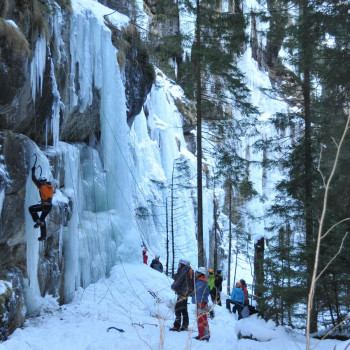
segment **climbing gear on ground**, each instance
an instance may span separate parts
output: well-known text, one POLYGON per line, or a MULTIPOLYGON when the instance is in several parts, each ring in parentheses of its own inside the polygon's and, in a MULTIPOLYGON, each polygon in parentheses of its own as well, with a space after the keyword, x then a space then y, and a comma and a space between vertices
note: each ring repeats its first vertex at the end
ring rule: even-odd
POLYGON ((108 330, 114 329, 120 332, 121 333, 126 332, 122 329, 121 329, 114 327, 109 327, 107 330, 108 333, 110 331, 108 330))

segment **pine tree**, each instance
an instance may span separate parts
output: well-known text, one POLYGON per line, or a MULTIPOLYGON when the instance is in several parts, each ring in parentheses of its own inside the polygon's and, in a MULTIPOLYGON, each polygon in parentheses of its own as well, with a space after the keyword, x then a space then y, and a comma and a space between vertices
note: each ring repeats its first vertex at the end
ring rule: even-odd
MULTIPOLYGON (((307 234, 303 251, 304 261, 306 272, 307 288, 304 292, 305 297, 309 288, 314 259, 313 255, 315 238, 324 190, 318 168, 327 176, 335 153, 332 137, 337 139, 346 118, 349 93, 348 75, 349 69, 346 60, 349 54, 348 38, 349 32, 349 20, 345 14, 349 9, 347 2, 298 0, 286 2, 292 7, 298 10, 286 31, 285 47, 289 48, 291 64, 296 66, 294 80, 300 88, 301 94, 295 98, 301 108, 301 114, 289 117, 289 125, 294 124, 302 125, 303 136, 296 140, 296 144, 291 144, 289 157, 282 163, 288 171, 288 178, 281 182, 278 187, 282 194, 276 200, 280 202, 273 209, 273 213, 292 221, 296 230, 301 228, 307 234), (298 219, 303 224, 298 227, 298 219)), ((342 194, 337 191, 338 185, 346 194, 349 186, 343 179, 343 162, 341 158, 337 175, 338 179, 332 187, 325 227, 330 227, 344 217, 342 194)), ((348 225, 344 224, 334 231, 322 248, 320 269, 326 265, 341 241, 342 234, 348 225)), ((338 310, 334 301, 338 298, 330 298, 328 293, 318 293, 311 313, 311 333, 317 329, 317 313, 325 310, 325 304, 330 309, 338 310)), ((329 276, 333 278, 332 269, 321 278, 319 283, 323 285, 329 276)), ((341 297, 339 285, 341 279, 335 278, 335 288, 341 297)), ((285 118, 276 123, 280 126, 285 126, 285 118)))

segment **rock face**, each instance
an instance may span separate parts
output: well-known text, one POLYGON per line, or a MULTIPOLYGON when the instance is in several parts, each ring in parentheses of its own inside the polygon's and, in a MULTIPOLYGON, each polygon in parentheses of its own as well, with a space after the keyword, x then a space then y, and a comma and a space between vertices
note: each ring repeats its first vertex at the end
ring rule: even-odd
MULTIPOLYGON (((70 46, 71 38, 70 27, 73 15, 69 0, 46 1, 34 0, 6 0, 6 6, 0 8, 0 117, 0 285, 0 327, 5 327, 11 332, 23 324, 26 312, 25 301, 28 296, 25 292, 28 285, 32 286, 31 275, 37 277, 37 289, 42 297, 49 293, 63 303, 67 301, 67 287, 74 289, 80 282, 76 271, 67 277, 66 265, 71 253, 65 249, 65 243, 70 240, 69 226, 75 219, 77 230, 79 225, 73 196, 70 188, 65 188, 67 175, 64 170, 66 164, 76 165, 76 173, 81 172, 80 157, 95 157, 93 164, 99 171, 100 186, 95 189, 98 193, 103 193, 104 172, 100 152, 92 147, 83 156, 77 149, 99 144, 101 132, 100 112, 101 102, 100 91, 92 85, 92 103, 84 110, 80 108, 79 101, 72 101, 81 87, 79 81, 82 71, 81 67, 72 67, 70 46), (37 239, 39 230, 34 231, 28 209, 38 198, 38 192, 30 180, 30 170, 34 162, 33 153, 41 157, 39 164, 45 167, 45 173, 54 179, 54 186, 59 198, 46 220, 48 235, 47 242, 38 244, 37 239), (50 152, 50 146, 55 145, 54 129, 59 130, 59 140, 70 144, 79 143, 79 147, 65 144, 62 149, 56 145, 55 152, 50 152), (27 253, 35 250, 37 260, 27 253), (54 127, 53 123, 58 123, 60 127, 54 127)), ((118 50, 118 61, 125 90, 127 113, 127 123, 131 127, 135 118, 142 110, 155 78, 154 70, 149 60, 148 53, 137 28, 131 24, 118 31, 106 16, 105 20, 112 33, 112 43, 118 50)), ((196 125, 192 110, 179 101, 178 107, 185 116, 184 130, 188 143, 195 143, 191 131, 196 125)), ((117 10, 121 6, 123 12, 133 18, 135 10, 129 1, 99 1, 117 10)), ((68 186, 75 187, 74 178, 68 186)))
POLYGON ((0 327, 6 328, 9 332, 13 332, 14 330, 22 325, 25 319, 25 314, 26 310, 24 300, 23 275, 21 270, 13 266, 9 265, 6 269, 0 269, 0 279, 1 287, 6 287, 1 289, 5 289, 4 293, 0 294, 0 327))
MULTIPOLYGON (((7 0, 1 5, 0 30, 0 129, 0 233, 0 282, 6 290, 0 296, 0 327, 6 327, 11 333, 24 322, 26 311, 24 293, 28 272, 27 260, 28 238, 26 232, 25 216, 28 216, 26 200, 27 183, 33 161, 32 155, 38 151, 37 143, 40 147, 53 144, 54 138, 52 125, 54 109, 58 110, 60 140, 72 143, 78 142, 89 143, 93 134, 98 139, 101 133, 100 118, 100 97, 98 89, 93 90, 92 103, 83 111, 76 107, 70 108, 71 102, 70 79, 74 79, 76 92, 80 88, 78 83, 79 67, 75 67, 76 76, 71 78, 70 46, 70 33, 71 9, 70 2, 66 0, 42 2, 38 0, 24 1, 7 0), (59 104, 55 105, 59 97, 59 104)), ((118 62, 122 73, 126 92, 128 124, 131 125, 135 116, 140 112, 154 81, 154 71, 149 59, 147 51, 135 26, 130 26, 121 32, 108 23, 113 35, 113 43, 119 50, 118 62)), ((62 231, 70 223, 72 212, 72 201, 68 197, 67 203, 60 203, 54 206, 47 220, 48 240, 39 247, 39 257, 37 272, 40 293, 43 297, 47 293, 58 298, 61 303, 65 302, 65 252, 62 248, 62 231)), ((65 161, 64 156, 47 154, 52 175, 56 182, 54 188, 59 189, 63 186, 64 176, 62 165, 65 161)), ((132 18, 136 9, 128 1, 100 1, 108 6, 117 9, 132 18)))

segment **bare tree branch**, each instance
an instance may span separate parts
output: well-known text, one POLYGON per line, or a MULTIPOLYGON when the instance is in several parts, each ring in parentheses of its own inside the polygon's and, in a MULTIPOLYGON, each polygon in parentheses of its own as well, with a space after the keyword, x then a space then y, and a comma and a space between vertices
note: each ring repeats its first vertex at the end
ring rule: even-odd
POLYGON ((333 225, 332 227, 327 230, 325 234, 321 236, 321 239, 325 238, 331 230, 332 230, 338 225, 342 223, 350 220, 350 218, 346 218, 342 220, 333 225))
POLYGON ((316 282, 327 269, 330 265, 336 258, 340 253, 342 249, 344 246, 344 242, 348 234, 348 232, 346 232, 345 236, 343 238, 340 246, 338 251, 328 263, 325 267, 319 274, 316 278, 315 281, 316 282))
POLYGON ((326 183, 322 210, 321 217, 319 221, 319 225, 316 244, 315 260, 311 283, 308 297, 307 312, 306 336, 307 340, 306 345, 306 350, 310 350, 310 327, 311 311, 313 307, 313 303, 316 286, 316 277, 319 263, 320 255, 320 249, 322 233, 327 207, 328 195, 330 184, 332 180, 337 167, 340 151, 350 124, 350 115, 349 113, 346 123, 342 136, 340 140, 339 145, 337 145, 337 150, 331 173, 326 183))

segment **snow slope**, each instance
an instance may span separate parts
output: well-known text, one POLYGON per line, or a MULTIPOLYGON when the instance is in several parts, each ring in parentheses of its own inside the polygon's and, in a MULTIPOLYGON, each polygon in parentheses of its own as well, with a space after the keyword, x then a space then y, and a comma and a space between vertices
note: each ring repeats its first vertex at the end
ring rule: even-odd
MULTIPOLYGON (((197 335, 194 304, 189 304, 189 312, 191 332, 170 332, 169 328, 173 325, 174 313, 171 308, 176 298, 170 287, 173 280, 143 264, 124 264, 120 261, 114 268, 109 278, 102 279, 85 289, 78 290, 72 303, 60 307, 52 297, 45 297, 46 304, 39 317, 28 319, 23 329, 17 329, 6 342, 0 344, 0 350, 115 350, 167 349, 171 350, 182 349, 207 349, 215 347, 222 349, 253 350, 299 350, 305 348, 305 335, 292 330, 277 326, 271 321, 267 322, 254 316, 239 321, 223 307, 216 306, 214 319, 209 319, 211 337, 209 342, 200 342, 192 338, 197 335), (260 340, 238 339, 237 335, 239 331, 243 336, 250 336, 260 340), (162 301, 158 304, 148 291, 156 293, 162 301), (121 333, 114 329, 107 330, 110 326, 125 330, 121 333), (159 314, 160 318, 151 317, 159 314)), ((344 350, 350 342, 328 340, 322 342, 317 346, 317 350, 344 350)), ((311 344, 317 344, 314 339, 311 344)))

